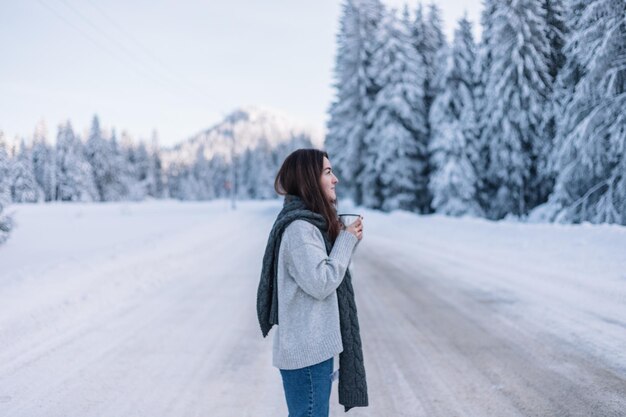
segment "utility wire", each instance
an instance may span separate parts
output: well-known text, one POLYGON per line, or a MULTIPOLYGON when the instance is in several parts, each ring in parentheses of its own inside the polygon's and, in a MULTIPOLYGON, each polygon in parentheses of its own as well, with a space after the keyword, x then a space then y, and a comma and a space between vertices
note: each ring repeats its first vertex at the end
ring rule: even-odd
POLYGON ((116 45, 117 49, 112 49, 108 46, 69 20, 49 4, 41 0, 37 1, 58 18, 78 32, 97 47, 105 51, 114 58, 125 65, 129 64, 143 76, 145 76, 157 82, 162 86, 167 88, 178 96, 182 91, 186 95, 192 95, 206 103, 207 97, 196 90, 184 88, 179 85, 173 85, 170 79, 166 79, 150 71, 154 67, 148 66, 144 68, 141 61, 137 61, 134 53, 121 43, 111 38, 96 25, 64 0, 60 0, 63 4, 88 25, 111 43, 116 45), (121 50, 126 54, 118 54, 121 50))
POLYGON ((188 88, 190 88, 194 91, 200 91, 204 94, 206 94, 206 90, 201 86, 186 77, 182 76, 174 70, 172 68, 168 63, 163 60, 149 48, 147 47, 113 18, 93 0, 88 0, 92 7, 108 21, 118 29, 126 38, 130 40, 149 58, 163 69, 175 79, 186 83, 188 88))
MULTIPOLYGON (((121 50, 125 52, 131 59, 136 60, 136 54, 124 44, 110 37, 103 29, 88 18, 65 0, 57 0, 64 4, 69 9, 90 26, 100 33, 100 35, 114 44, 121 50)), ((172 83, 172 80, 178 89, 186 90, 188 94, 194 95, 204 101, 208 98, 203 95, 197 89, 193 88, 190 89, 180 85, 178 78, 174 77, 167 81, 172 83)), ((147 65, 148 68, 152 70, 152 66, 147 65)), ((146 63, 139 61, 143 64, 146 63)))

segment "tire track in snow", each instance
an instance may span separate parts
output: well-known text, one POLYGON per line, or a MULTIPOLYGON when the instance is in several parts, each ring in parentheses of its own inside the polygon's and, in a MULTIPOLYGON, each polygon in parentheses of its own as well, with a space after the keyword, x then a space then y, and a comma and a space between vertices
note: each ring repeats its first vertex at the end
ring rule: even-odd
POLYGON ((589 360, 560 340, 504 312, 513 306, 486 298, 476 297, 467 291, 467 283, 461 282, 455 287, 455 277, 441 277, 434 271, 421 267, 418 260, 405 257, 400 265, 394 255, 372 242, 362 246, 355 256, 354 278, 361 323, 370 391, 370 408, 354 410, 354 416, 404 415, 413 417, 428 416, 582 416, 626 416, 626 376, 615 373, 608 365, 589 360))

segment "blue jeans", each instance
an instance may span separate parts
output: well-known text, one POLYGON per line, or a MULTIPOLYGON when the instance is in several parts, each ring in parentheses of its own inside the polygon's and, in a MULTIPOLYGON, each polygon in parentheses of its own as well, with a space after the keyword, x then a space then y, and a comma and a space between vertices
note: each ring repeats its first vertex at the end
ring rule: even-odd
POLYGON ((291 370, 280 370, 283 382, 284 390, 289 413, 289 417, 328 417, 329 413, 329 403, 332 385, 333 359, 332 358, 317 364, 302 368, 291 370))

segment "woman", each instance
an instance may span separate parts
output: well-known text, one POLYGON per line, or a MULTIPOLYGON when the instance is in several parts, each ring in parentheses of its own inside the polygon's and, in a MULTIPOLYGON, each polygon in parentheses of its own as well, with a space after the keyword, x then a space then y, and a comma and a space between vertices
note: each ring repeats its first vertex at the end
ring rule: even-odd
POLYGON ((290 417, 328 416, 334 356, 339 354, 339 402, 345 406, 345 410, 358 406, 367 406, 368 400, 357 313, 348 265, 355 246, 362 238, 363 226, 361 218, 344 228, 337 217, 335 187, 338 182, 326 153, 315 149, 299 149, 286 158, 275 179, 275 190, 285 197, 284 205, 271 230, 264 257, 257 299, 257 312, 263 336, 267 335, 273 324, 278 325, 274 334, 273 365, 280 369, 290 417))

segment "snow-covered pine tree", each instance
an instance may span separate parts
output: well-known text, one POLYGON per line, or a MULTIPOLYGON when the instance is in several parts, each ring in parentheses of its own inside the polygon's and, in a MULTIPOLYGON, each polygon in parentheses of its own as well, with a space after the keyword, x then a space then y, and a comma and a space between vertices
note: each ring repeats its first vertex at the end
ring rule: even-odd
POLYGON ((486 95, 485 88, 490 71, 492 58, 492 51, 494 47, 493 25, 496 8, 496 0, 483 0, 483 9, 481 13, 481 19, 482 35, 481 40, 478 45, 478 55, 476 61, 476 72, 478 75, 478 84, 476 90, 476 105, 478 118, 477 133, 478 140, 477 147, 477 159, 475 162, 477 177, 477 199, 483 211, 487 210, 490 204, 490 200, 497 190, 497 182, 488 175, 489 157, 489 138, 483 134, 485 127, 488 123, 490 116, 487 110, 489 99, 486 95))
POLYGON ((249 181, 250 198, 265 199, 273 198, 275 194, 273 187, 274 183, 274 177, 279 168, 275 164, 271 149, 269 143, 266 138, 262 138, 251 156, 250 163, 250 171, 252 175, 249 181))
MULTIPOLYGON (((563 65, 558 72, 553 87, 552 99, 550 104, 550 116, 554 116, 554 144, 548 162, 548 168, 555 178, 558 174, 557 169, 559 157, 559 151, 562 147, 565 140, 574 127, 570 125, 570 119, 562 117, 574 95, 574 91, 584 72, 581 63, 577 61, 573 55, 565 56, 565 43, 562 49, 564 60, 563 65)), ((576 26, 586 5, 586 0, 565 0, 564 7, 564 23, 566 35, 564 43, 570 35, 571 28, 576 26)), ((555 194, 553 191, 547 203, 539 207, 532 213, 534 220, 553 220, 557 213, 562 208, 559 204, 555 204, 555 194)))
POLYGON ((543 6, 548 29, 547 37, 550 44, 549 61, 549 72, 552 80, 555 80, 560 70, 563 66, 565 62, 565 56, 563 52, 565 41, 566 32, 565 15, 563 0, 543 0, 543 6))
POLYGON ((98 201, 106 201, 110 193, 108 190, 113 182, 115 173, 111 164, 113 157, 110 147, 110 143, 104 137, 100 127, 98 116, 94 114, 89 135, 85 145, 85 156, 92 168, 94 180, 98 194, 98 201))
MULTIPOLYGON (((488 69, 490 67, 491 59, 491 52, 493 49, 495 40, 494 37, 494 28, 493 30, 494 17, 496 10, 497 0, 483 0, 483 7, 480 18, 480 22, 482 29, 482 35, 479 50, 479 54, 482 62, 482 66, 488 69)), ((487 74, 480 74, 486 77, 487 74)))
POLYGON ((229 164, 222 155, 218 154, 211 158, 209 164, 211 175, 211 182, 215 191, 215 198, 225 198, 230 196, 230 189, 228 188, 230 185, 230 168, 229 164))
MULTIPOLYGON (((559 115, 563 115, 573 98, 575 89, 584 74, 584 69, 582 65, 572 53, 565 54, 566 50, 564 44, 562 50, 564 58, 564 63, 557 75, 553 90, 553 106, 555 114, 559 115)), ((568 36, 563 39, 565 43, 571 35, 571 29, 578 26, 583 11, 586 5, 586 0, 566 0, 566 11, 564 18, 566 31, 568 36)), ((557 156, 558 150, 562 145, 566 137, 574 127, 569 125, 567 118, 557 117, 556 122, 555 142, 554 144, 551 161, 553 173, 556 171, 557 156)), ((568 48, 572 49, 572 43, 570 43, 568 48)))
POLYGON ((167 198, 167 188, 164 181, 163 163, 162 162, 159 147, 154 147, 151 155, 152 159, 152 166, 154 174, 153 174, 155 179, 154 184, 154 188, 151 192, 150 195, 155 198, 167 198))
POLYGON ((203 186, 198 179, 199 170, 203 170, 203 163, 201 162, 204 157, 201 153, 197 153, 195 162, 190 165, 180 162, 172 163, 169 167, 167 174, 167 181, 169 189, 169 193, 170 197, 183 201, 194 201, 201 200, 203 195, 202 190, 203 186))
POLYGON ((452 215, 484 215, 478 202, 476 194, 477 184, 477 176, 475 164, 478 157, 477 141, 475 92, 477 84, 477 76, 475 72, 476 48, 473 38, 471 23, 464 16, 459 22, 444 73, 443 89, 433 103, 430 113, 432 136, 430 144, 431 165, 432 169, 430 177, 429 187, 433 196, 432 206, 436 212, 452 215))
POLYGON ((165 195, 165 190, 164 177, 157 132, 153 130, 151 141, 150 152, 150 176, 152 177, 152 181, 148 190, 148 195, 149 195, 155 198, 163 198, 165 195))
POLYGON ((127 195, 123 198, 135 201, 141 201, 145 196, 145 191, 143 183, 140 180, 141 170, 138 163, 141 158, 137 156, 138 148, 134 143, 128 132, 122 132, 119 146, 119 150, 121 157, 120 167, 124 183, 127 189, 127 195))
POLYGON ((112 129, 108 144, 110 158, 109 163, 111 176, 103 188, 104 194, 104 201, 120 201, 128 198, 130 193, 129 188, 129 183, 132 182, 128 177, 128 170, 125 155, 118 142, 115 130, 112 129))
POLYGON ((241 154, 237 155, 236 160, 237 195, 237 199, 249 199, 252 193, 251 185, 252 179, 255 174, 251 171, 251 163, 253 151, 251 148, 246 148, 241 154))
POLYGON ((555 170, 559 173, 550 203, 557 211, 556 221, 575 222, 586 221, 626 224, 626 110, 626 2, 612 0, 573 0, 568 3, 570 35, 566 41, 565 52, 567 62, 563 72, 570 82, 578 82, 572 89, 571 98, 565 102, 564 115, 558 127, 555 170))
POLYGON ((192 173, 198 188, 193 192, 197 195, 193 196, 199 200, 207 200, 215 198, 215 191, 211 179, 211 174, 210 165, 204 154, 205 152, 204 146, 200 146, 197 151, 195 161, 192 169, 192 173))
POLYGON ((139 185, 138 189, 141 189, 141 194, 137 196, 137 199, 142 200, 149 194, 150 190, 154 188, 154 179, 151 159, 145 144, 142 140, 135 150, 134 154, 137 180, 139 185))
POLYGON ((166 181, 168 188, 168 195, 172 198, 181 200, 182 189, 182 185, 181 185, 184 172, 183 173, 184 168, 181 163, 176 162, 172 162, 169 166, 166 172, 166 181))
MULTIPOLYGON (((210 159, 206 159, 206 153, 205 146, 201 145, 195 151, 195 158, 191 164, 181 161, 176 161, 170 164, 165 174, 166 178, 167 190, 162 194, 174 198, 185 201, 200 201, 223 197, 231 197, 225 189, 225 182, 229 179, 232 174, 230 165, 225 162, 222 155, 215 155, 210 159)), ((244 194, 240 194, 237 198, 249 198, 244 194)), ((237 161, 237 167, 240 161, 237 161)))
POLYGON ((12 162, 9 156, 7 145, 4 134, 0 129, 0 202, 6 206, 12 202, 11 193, 11 168, 12 162))
MULTIPOLYGON (((479 82, 478 96, 479 104, 478 109, 486 107, 487 100, 484 96, 484 86, 486 86, 492 60, 492 53, 494 46, 493 22, 495 21, 496 4, 496 0, 483 0, 483 9, 481 12, 480 22, 482 29, 482 34, 480 42, 478 44, 476 73, 477 71, 479 82)), ((481 110, 478 114, 482 114, 481 110)))
POLYGON ((40 187, 35 178, 33 162, 31 156, 31 151, 27 147, 23 139, 21 140, 19 150, 15 157, 15 160, 12 166, 11 183, 11 192, 13 202, 22 203, 31 203, 43 200, 43 191, 40 187))
POLYGON ((425 85, 425 92, 426 110, 429 112, 433 102, 437 96, 441 92, 443 81, 443 72, 446 63, 447 49, 447 45, 443 29, 443 22, 439 6, 435 2, 428 4, 428 13, 424 21, 424 25, 421 50, 427 71, 425 85))
POLYGON ((395 11, 385 12, 376 34, 378 47, 371 59, 371 72, 374 82, 381 87, 367 115, 366 123, 370 126, 364 137, 365 152, 364 167, 358 179, 363 191, 363 204, 368 207, 386 210, 400 209, 424 212, 429 211, 430 201, 425 171, 427 166, 427 135, 424 93, 425 68, 412 43, 406 23, 397 17, 395 11))
POLYGON ((55 153, 54 148, 47 143, 47 130, 43 121, 36 126, 33 138, 32 153, 31 151, 35 178, 40 187, 43 191, 44 201, 53 201, 56 197, 56 182, 55 153))
POLYGON ((488 215, 493 218, 501 218, 507 214, 524 215, 532 208, 541 203, 537 189, 532 186, 534 177, 543 173, 537 171, 537 153, 545 148, 540 141, 544 139, 540 131, 549 94, 550 78, 548 63, 549 45, 545 18, 539 0, 507 0, 494 3, 491 26, 493 42, 488 45, 490 61, 485 88, 486 114, 482 133, 483 141, 489 143, 489 161, 488 174, 496 187, 495 193, 490 200, 488 215))
POLYGON ((11 231, 13 223, 11 218, 4 211, 5 209, 11 201, 10 184, 10 163, 4 138, 4 133, 0 130, 0 244, 7 240, 11 231))
POLYGON ((556 84, 557 77, 566 60, 563 54, 564 39, 566 30, 564 21, 565 17, 562 0, 542 0, 549 44, 548 68, 550 77, 549 96, 547 101, 542 125, 540 129, 540 135, 544 137, 537 142, 539 146, 536 152, 537 175, 531 178, 531 187, 537 191, 537 199, 539 203, 545 202, 553 189, 556 175, 551 160, 556 134, 556 121, 562 113, 559 104, 559 96, 560 92, 556 84))
POLYGON ((64 125, 60 125, 58 131, 56 146, 56 176, 57 180, 56 189, 56 199, 63 201, 92 201, 98 199, 98 192, 95 185, 91 166, 84 157, 84 145, 74 133, 69 121, 64 125))
POLYGON ((201 190, 202 186, 198 179, 194 174, 193 169, 194 165, 184 168, 184 173, 181 179, 180 186, 180 194, 179 199, 186 201, 196 201, 201 200, 201 196, 202 194, 201 190))
MULTIPOLYGON (((441 9, 434 3, 429 3, 427 13, 424 13, 423 6, 419 3, 416 10, 413 22, 411 26, 411 35, 413 45, 423 61, 423 65, 426 70, 424 85, 424 98, 426 110, 428 114, 435 98, 441 91, 443 81, 442 76, 446 63, 447 49, 447 44, 442 28, 441 9)), ((430 127, 428 124, 429 134, 430 138, 430 127)))
POLYGON ((362 188, 356 180, 363 169, 363 159, 361 154, 364 148, 363 139, 368 129, 365 119, 367 114, 379 88, 370 77, 370 60, 375 48, 375 33, 385 8, 379 0, 345 0, 342 6, 343 11, 340 22, 340 30, 337 36, 337 52, 334 72, 336 96, 329 110, 328 132, 325 141, 325 147, 333 162, 334 169, 341 182, 341 186, 353 199, 358 204, 362 204, 362 188))

